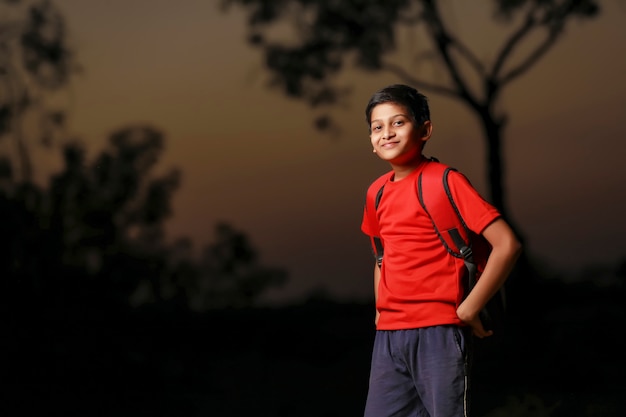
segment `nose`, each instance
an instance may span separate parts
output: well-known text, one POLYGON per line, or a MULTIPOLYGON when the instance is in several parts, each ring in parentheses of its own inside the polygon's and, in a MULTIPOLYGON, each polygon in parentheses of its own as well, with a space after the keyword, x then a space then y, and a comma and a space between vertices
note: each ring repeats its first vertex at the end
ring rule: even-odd
POLYGON ((383 132, 382 139, 388 139, 394 135, 393 128, 392 130, 391 126, 388 126, 384 128, 383 132))

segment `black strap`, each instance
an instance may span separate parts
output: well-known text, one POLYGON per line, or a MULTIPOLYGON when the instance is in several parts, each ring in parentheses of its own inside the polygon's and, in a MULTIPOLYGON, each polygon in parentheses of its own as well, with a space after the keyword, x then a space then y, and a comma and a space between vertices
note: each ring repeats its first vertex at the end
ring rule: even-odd
POLYGON ((448 232, 452 239, 455 243, 459 252, 462 256, 464 260, 464 263, 468 271, 468 279, 469 289, 473 288, 476 282, 476 278, 478 270, 473 254, 470 242, 465 242, 456 228, 448 231, 448 232))
MULTIPOLYGON (((427 207, 423 192, 422 181, 423 177, 422 173, 418 176, 417 187, 418 199, 420 204, 431 220, 435 231, 441 242, 451 256, 463 259, 468 272, 468 289, 472 289, 476 282, 478 270, 473 254, 469 229, 465 223, 454 200, 448 184, 448 175, 455 168, 446 167, 441 178, 442 184, 441 189, 447 198, 449 206, 444 208, 440 206, 436 207, 435 210, 439 209, 452 211, 458 221, 454 222, 458 227, 451 227, 452 224, 441 225, 435 220, 438 216, 433 216, 427 207), (466 237, 465 239, 458 228, 463 228, 463 233, 466 237), (447 233, 450 239, 446 239, 443 233, 447 233)), ((438 192, 432 188, 434 179, 429 178, 430 189, 429 193, 438 192)), ((435 196, 438 201, 446 201, 437 199, 444 197, 435 196)))
MULTIPOLYGON (((383 258, 384 250, 381 239, 378 237, 373 237, 373 242, 375 253, 375 258, 378 266, 381 267, 383 258)), ((383 194, 384 184, 376 194, 375 203, 374 207, 377 209, 383 194)))

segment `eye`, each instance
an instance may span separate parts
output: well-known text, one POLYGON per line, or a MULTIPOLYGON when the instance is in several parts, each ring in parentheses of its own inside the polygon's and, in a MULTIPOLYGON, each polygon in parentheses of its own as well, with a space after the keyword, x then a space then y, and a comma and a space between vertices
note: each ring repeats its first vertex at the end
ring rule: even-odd
POLYGON ((373 126, 372 127, 372 131, 376 131, 381 129, 381 126, 379 125, 375 125, 373 126))
POLYGON ((394 122, 395 127, 396 126, 400 126, 404 124, 404 121, 402 120, 398 120, 394 122))

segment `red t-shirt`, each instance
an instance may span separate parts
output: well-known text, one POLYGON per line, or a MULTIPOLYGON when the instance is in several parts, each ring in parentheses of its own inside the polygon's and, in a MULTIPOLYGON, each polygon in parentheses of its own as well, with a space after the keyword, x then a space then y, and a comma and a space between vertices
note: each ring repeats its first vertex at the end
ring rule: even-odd
MULTIPOLYGON (((404 179, 394 182, 391 173, 383 174, 389 177, 377 210, 373 213, 364 212, 361 229, 366 235, 380 237, 384 246, 384 258, 381 268, 381 277, 378 289, 377 309, 380 313, 377 330, 397 330, 449 324, 462 324, 456 314, 456 308, 463 298, 463 278, 466 272, 463 260, 449 255, 436 233, 430 219, 418 201, 416 181, 425 164, 430 162, 425 161, 404 179)), ((451 171, 448 180, 451 193, 468 228, 479 234, 500 215, 496 208, 482 198, 465 176, 456 171, 451 171)))

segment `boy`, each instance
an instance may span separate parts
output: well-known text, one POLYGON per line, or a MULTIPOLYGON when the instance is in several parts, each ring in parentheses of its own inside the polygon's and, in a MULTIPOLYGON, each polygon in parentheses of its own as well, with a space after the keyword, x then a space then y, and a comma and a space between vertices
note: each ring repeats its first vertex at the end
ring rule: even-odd
POLYGON ((380 238, 384 245, 384 258, 380 266, 374 264, 374 292, 376 303, 376 333, 373 349, 365 417, 466 417, 468 413, 468 353, 469 346, 467 329, 480 338, 490 336, 493 331, 486 331, 479 318, 479 312, 503 284, 512 269, 521 249, 520 243, 497 209, 483 199, 464 176, 455 170, 449 174, 450 189, 465 222, 472 231, 483 235, 493 248, 479 281, 466 297, 458 295, 466 272, 462 262, 449 255, 439 239, 428 216, 418 202, 416 180, 425 165, 432 162, 422 154, 423 147, 433 132, 427 98, 412 87, 404 85, 390 85, 373 94, 365 110, 373 152, 392 166, 376 213, 369 213, 365 208, 361 229, 367 236, 380 238))

